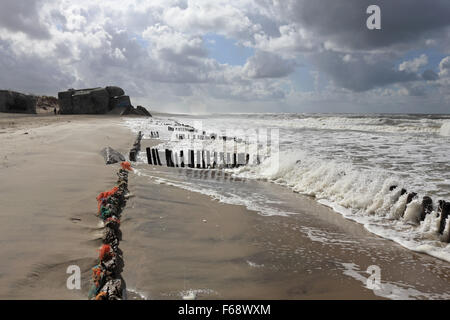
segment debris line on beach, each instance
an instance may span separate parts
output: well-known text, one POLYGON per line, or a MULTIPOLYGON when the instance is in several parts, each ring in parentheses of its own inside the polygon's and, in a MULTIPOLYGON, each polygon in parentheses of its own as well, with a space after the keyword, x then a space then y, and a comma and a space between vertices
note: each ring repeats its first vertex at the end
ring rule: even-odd
MULTIPOLYGON (((103 221, 104 227, 102 237, 102 245, 99 252, 98 264, 92 268, 93 283, 89 291, 88 299, 92 300, 119 300, 126 299, 126 284, 121 274, 124 268, 123 253, 119 247, 120 242, 122 239, 122 233, 120 229, 120 221, 122 212, 130 195, 128 188, 128 173, 133 170, 130 162, 122 161, 120 170, 117 173, 118 179, 116 185, 111 189, 100 193, 96 198, 98 203, 97 210, 97 216, 103 221)), ((141 133, 139 135, 133 147, 138 153, 140 147, 141 133)))

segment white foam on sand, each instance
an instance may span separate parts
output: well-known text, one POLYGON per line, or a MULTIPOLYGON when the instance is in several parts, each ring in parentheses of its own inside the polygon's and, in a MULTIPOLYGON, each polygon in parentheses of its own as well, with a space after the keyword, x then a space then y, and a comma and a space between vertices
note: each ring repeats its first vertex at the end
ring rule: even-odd
POLYGON ((403 284, 400 284, 384 281, 382 277, 382 272, 380 275, 380 283, 375 285, 368 285, 368 278, 370 274, 364 271, 359 270, 359 268, 356 264, 352 263, 341 263, 344 268, 343 274, 348 276, 363 283, 365 287, 373 291, 375 295, 386 298, 394 300, 408 300, 429 299, 446 300, 450 298, 450 294, 443 294, 425 293, 411 287, 408 287, 403 284))
MULTIPOLYGON (((260 166, 243 168, 236 174, 240 177, 259 179, 263 179, 286 186, 299 193, 315 197, 318 202, 331 208, 346 218, 362 224, 369 231, 379 236, 394 241, 408 249, 418 252, 425 253, 440 259, 450 262, 450 244, 445 242, 448 232, 448 223, 444 235, 439 235, 436 228, 425 227, 430 224, 436 226, 439 222, 436 213, 429 215, 425 221, 420 221, 421 205, 420 200, 415 200, 406 206, 406 195, 400 196, 400 190, 408 184, 399 177, 376 169, 359 170, 350 164, 342 164, 331 161, 325 161, 307 155, 301 152, 287 152, 280 157, 279 168, 275 170, 266 164, 271 160, 263 162, 260 166), (393 191, 389 190, 391 186, 398 186, 393 191), (405 212, 403 218, 400 214, 405 212)), ((419 194, 419 199, 426 194, 419 194)))
POLYGON ((142 300, 151 300, 148 297, 148 295, 133 288, 127 288, 127 292, 128 291, 136 295, 142 300))

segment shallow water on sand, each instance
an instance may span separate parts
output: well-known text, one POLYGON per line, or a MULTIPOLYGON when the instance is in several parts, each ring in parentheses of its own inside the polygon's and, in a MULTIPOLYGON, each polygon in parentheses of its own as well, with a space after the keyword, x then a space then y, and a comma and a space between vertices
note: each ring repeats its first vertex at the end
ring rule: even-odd
POLYGON ((446 262, 407 250, 392 242, 367 232, 363 227, 338 215, 310 198, 294 193, 280 186, 252 180, 236 179, 222 173, 219 177, 211 172, 196 170, 169 170, 165 168, 138 165, 137 175, 133 176, 134 197, 123 224, 125 239, 123 243, 126 260, 125 276, 129 287, 148 299, 174 299, 181 298, 191 292, 199 299, 269 299, 336 298, 449 299, 450 268, 446 262), (211 196, 223 201, 218 194, 228 193, 227 199, 233 199, 233 193, 240 194, 242 190, 253 190, 252 211, 245 210, 243 206, 229 206, 196 193, 188 192, 193 184, 204 186, 218 183, 222 189, 215 195, 211 187, 211 196), (367 268, 374 265, 381 269, 381 285, 374 290, 367 288, 367 268))

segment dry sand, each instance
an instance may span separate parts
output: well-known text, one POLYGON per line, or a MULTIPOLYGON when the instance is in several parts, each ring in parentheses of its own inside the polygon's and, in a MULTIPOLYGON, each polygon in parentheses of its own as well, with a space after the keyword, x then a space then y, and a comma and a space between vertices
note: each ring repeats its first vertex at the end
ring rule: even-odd
POLYGON ((95 197, 98 193, 115 186, 117 166, 106 166, 99 152, 104 146, 110 146, 122 152, 127 152, 135 137, 127 130, 119 126, 120 118, 112 118, 97 116, 38 116, 0 115, 0 175, 1 179, 0 196, 2 222, 0 226, 0 299, 85 299, 88 288, 86 283, 90 276, 90 269, 95 263, 99 242, 98 218, 95 217, 96 205, 95 197), (83 291, 66 289, 66 268, 72 264, 79 265, 83 273, 83 291))

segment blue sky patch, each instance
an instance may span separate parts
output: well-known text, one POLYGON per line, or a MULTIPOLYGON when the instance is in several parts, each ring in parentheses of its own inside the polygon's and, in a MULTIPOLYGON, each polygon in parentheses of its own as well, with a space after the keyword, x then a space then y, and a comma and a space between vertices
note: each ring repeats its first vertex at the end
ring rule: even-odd
POLYGON ((206 34, 203 38, 210 57, 216 60, 221 64, 236 65, 244 65, 249 57, 254 56, 254 49, 238 45, 236 41, 217 34, 206 34))

